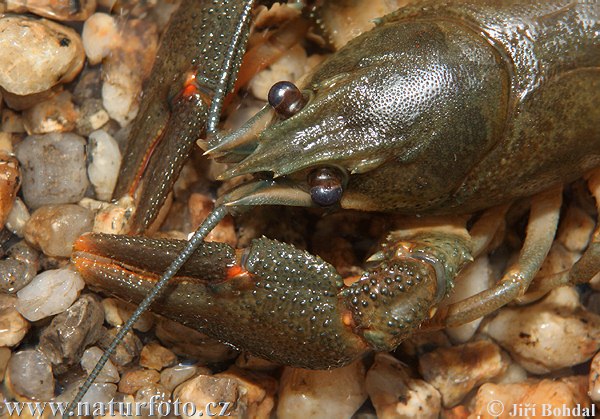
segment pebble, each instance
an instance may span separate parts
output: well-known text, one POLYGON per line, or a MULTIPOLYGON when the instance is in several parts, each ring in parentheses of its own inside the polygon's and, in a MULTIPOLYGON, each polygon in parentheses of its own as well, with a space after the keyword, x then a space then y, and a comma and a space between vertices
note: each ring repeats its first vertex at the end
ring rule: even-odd
POLYGON ((29 322, 27 322, 15 308, 16 298, 11 296, 0 294, 0 347, 5 347, 16 346, 23 340, 29 329, 29 322))
POLYGON ((194 358, 201 364, 209 364, 226 361, 235 358, 238 353, 235 349, 201 333, 195 330, 164 318, 158 318, 157 324, 155 330, 156 336, 164 346, 179 355, 185 355, 194 358))
POLYGON ((1 149, 0 154, 0 226, 3 226, 7 220, 14 203, 18 191, 20 187, 20 171, 18 161, 15 157, 12 156, 7 152, 1 149))
POLYGON ((0 347, 0 380, 4 380, 5 374, 8 364, 9 361, 12 354, 11 349, 6 347, 0 347))
POLYGON ((86 19, 93 13, 96 8, 96 0, 78 0, 76 3, 71 0, 9 0, 7 3, 7 11, 18 13, 30 12, 37 15, 60 21, 82 21, 86 19))
POLYGON ((365 368, 361 359, 347 366, 327 371, 308 370, 285 367, 280 380, 279 399, 277 410, 278 417, 292 418, 320 417, 326 411, 328 417, 343 418, 350 418, 366 400, 367 396, 365 385, 365 368))
POLYGON ((49 401, 54 395, 54 380, 51 363, 44 354, 36 350, 23 350, 13 354, 8 363, 5 380, 7 386, 15 395, 34 400, 49 401))
POLYGON ((22 114, 24 127, 29 135, 38 134, 44 134, 54 132, 65 132, 74 130, 79 114, 72 100, 72 94, 68 91, 63 91, 44 101, 37 103, 32 107, 26 110, 22 114))
MULTIPOLYGON (((492 274, 489 262, 487 256, 481 256, 463 270, 456 279, 454 288, 449 298, 444 301, 444 305, 454 303, 463 300, 489 288, 492 281, 492 274)), ((473 321, 454 328, 446 328, 446 332, 453 342, 458 343, 465 343, 473 337, 477 330, 483 318, 480 318, 473 321)))
POLYGON ((178 385, 199 374, 210 375, 210 370, 207 368, 201 367, 194 365, 185 365, 181 364, 162 370, 160 374, 160 384, 169 391, 173 391, 178 385))
POLYGON ((85 139, 75 134, 69 133, 53 133, 49 134, 29 136, 15 147, 16 155, 22 166, 23 181, 22 188, 25 203, 33 210, 45 205, 75 203, 82 199, 89 184, 86 171, 85 139))
POLYGON ((593 402, 600 402, 600 351, 594 357, 590 365, 589 382, 589 393, 590 397, 593 402))
MULTIPOLYGON (((214 202, 210 197, 204 194, 196 193, 191 193, 188 203, 188 207, 190 212, 191 223, 194 230, 198 228, 208 215, 214 208, 214 202)), ((208 235, 204 241, 225 243, 235 248, 237 244, 237 237, 234 223, 232 217, 228 216, 223 219, 208 235)))
POLYGON ((91 295, 83 295, 64 312, 54 317, 49 325, 41 333, 39 344, 39 348, 51 361, 56 372, 61 373, 66 371, 68 367, 79 362, 86 347, 96 342, 102 333, 103 315, 102 307, 96 298, 91 295))
POLYGON ((123 393, 128 394, 135 394, 139 390, 151 384, 157 384, 160 379, 160 374, 156 370, 146 369, 137 369, 128 371, 122 374, 120 382, 118 384, 118 390, 123 393))
MULTIPOLYGON (((98 361, 104 353, 100 348, 95 346, 87 349, 85 351, 81 357, 81 365, 88 375, 91 373, 98 361)), ((116 367, 114 365, 109 359, 97 377, 95 382, 100 383, 118 383, 120 377, 116 367)))
POLYGON ((574 417, 592 416, 590 401, 586 394, 587 388, 587 376, 572 376, 555 379, 531 379, 523 383, 503 384, 486 383, 480 387, 475 397, 472 417, 487 418, 537 417, 569 418, 574 417), (578 414, 574 409, 579 408, 578 414), (587 415, 583 409, 587 409, 587 415))
MULTIPOLYGON (((239 390, 237 380, 230 378, 215 377, 203 374, 185 382, 175 389, 173 393, 173 399, 178 400, 183 404, 188 403, 192 403, 196 406, 204 406, 208 403, 213 402, 216 400, 227 403, 235 403, 238 398, 239 390)), ((234 405, 234 411, 228 411, 229 416, 240 417, 239 407, 234 405)), ((182 414, 183 419, 194 417, 182 414)))
POLYGON ((10 109, 6 108, 2 110, 1 127, 2 132, 19 134, 25 132, 23 121, 21 115, 10 109))
POLYGON ((167 405, 164 405, 163 402, 168 402, 170 398, 170 393, 159 384, 152 384, 141 388, 136 392, 134 400, 135 403, 142 407, 140 412, 142 417, 150 417, 150 418, 167 416, 167 405), (163 406, 165 407, 158 407, 163 406))
POLYGON ((140 19, 130 19, 117 22, 114 17, 101 13, 97 13, 85 22, 82 35, 83 43, 90 63, 103 63, 103 81, 102 92, 103 106, 112 119, 116 120, 122 127, 126 125, 137 115, 139 103, 139 94, 143 79, 149 75, 158 45, 158 35, 156 25, 140 19))
POLYGON ((440 348, 419 357, 419 370, 426 381, 437 389, 441 394, 444 407, 448 408, 456 405, 474 388, 482 383, 499 376, 505 372, 509 364, 508 356, 502 354, 500 347, 492 342, 483 340, 468 343, 448 348, 440 348))
MULTIPOLYGON (((105 315, 105 319, 107 323, 113 326, 122 326, 128 318, 132 315, 136 308, 134 305, 114 298, 106 298, 102 300, 105 315)), ((145 312, 138 321, 134 323, 133 328, 144 333, 150 331, 154 323, 154 316, 149 312, 145 312)))
POLYGON ((45 19, 38 19, 22 16, 6 16, 0 19, 0 68, 0 86, 9 92, 20 95, 26 95, 44 91, 59 83, 69 82, 75 78, 83 66, 85 57, 81 40, 78 34, 72 29, 45 19))
POLYGON ((20 95, 4 91, 4 100, 8 106, 10 108, 16 111, 24 111, 34 106, 51 98, 57 94, 63 91, 63 86, 59 84, 47 90, 38 93, 34 93, 26 95, 20 95))
POLYGON ((275 397, 278 387, 277 380, 265 374, 242 369, 233 366, 229 369, 214 376, 223 379, 230 378, 237 381, 239 388, 239 394, 235 404, 243 408, 244 412, 241 416, 249 418, 260 418, 269 419, 274 408, 275 404, 275 397))
POLYGON ((89 157, 88 172, 89 179, 95 190, 97 199, 104 201, 109 201, 112 196, 113 190, 116 184, 121 163, 121 154, 117 143, 112 136, 102 130, 98 130, 91 133, 88 139, 88 153, 89 157))
POLYGON ((114 47, 115 43, 120 42, 119 36, 119 30, 116 19, 111 15, 104 13, 95 13, 84 23, 82 34, 82 42, 88 61, 90 65, 97 65, 110 54, 114 47))
POLYGON ((82 403, 86 403, 92 406, 100 404, 107 405, 110 401, 114 399, 117 392, 117 385, 110 383, 94 383, 87 392, 83 399, 82 398, 82 403))
POLYGON ((8 256, 0 261, 0 291, 7 293, 16 293, 30 282, 35 276, 40 267, 39 258, 39 253, 22 240, 14 245, 8 251, 8 256))
POLYGON ((17 293, 18 300, 15 306, 18 311, 27 319, 31 321, 36 321, 46 317, 60 313, 68 308, 77 298, 79 293, 83 288, 85 284, 80 275, 76 272, 68 268, 49 270, 38 275, 25 287, 17 293))
MULTIPOLYGON (((113 363, 119 367, 131 363, 140 353, 142 346, 142 344, 140 340, 131 330, 117 347, 116 351, 112 354, 110 358, 113 363)), ((101 349, 106 350, 114 339, 118 331, 117 327, 105 330, 97 344, 101 349)))
POLYGON ((79 135, 88 136, 94 131, 99 129, 109 122, 110 118, 105 109, 103 108, 101 99, 90 98, 92 99, 86 99, 79 107, 79 118, 76 122, 76 131, 79 135))
POLYGON ((600 348, 600 316, 586 310, 580 305, 577 291, 570 287, 562 287, 552 291, 545 299, 536 304, 524 307, 513 307, 501 309, 497 316, 488 323, 483 330, 509 352, 512 358, 519 362, 526 370, 535 374, 544 374, 562 368, 580 364, 590 359, 600 348))
POLYGON ((155 342, 151 342, 144 346, 140 354, 140 365, 143 367, 160 371, 166 367, 174 365, 177 361, 177 357, 173 352, 166 348, 155 342))
POLYGON ((17 197, 14 202, 13 206, 7 218, 6 223, 6 228, 14 234, 20 237, 24 237, 24 229, 26 224, 30 217, 30 214, 28 209, 24 202, 18 197, 17 197))
POLYGON ((46 205, 36 210, 31 216, 25 228, 25 238, 28 242, 42 250, 42 252, 48 256, 59 257, 70 257, 75 240, 83 234, 92 230, 93 226, 94 214, 89 210, 78 205, 67 204, 65 205, 46 205))
POLYGON ((379 419, 406 418, 411 418, 415 417, 436 419, 441 413, 441 395, 433 386, 422 380, 411 377, 407 366, 389 354, 379 353, 375 357, 375 362, 366 374, 366 389, 379 419))

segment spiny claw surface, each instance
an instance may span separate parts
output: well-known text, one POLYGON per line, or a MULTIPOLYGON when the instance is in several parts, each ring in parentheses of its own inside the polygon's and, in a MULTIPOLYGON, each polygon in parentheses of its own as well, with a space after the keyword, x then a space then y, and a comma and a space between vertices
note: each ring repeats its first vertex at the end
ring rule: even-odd
MULTIPOLYGON (((281 363, 305 368, 320 369, 342 366, 361 356, 368 348, 364 340, 352 332, 351 314, 345 309, 344 298, 339 294, 344 285, 334 268, 317 257, 285 244, 265 239, 257 239, 242 257, 243 263, 235 259, 233 249, 221 243, 205 243, 195 254, 152 307, 161 314, 260 356, 281 363)), ((184 243, 180 241, 161 241, 144 238, 94 234, 85 236, 76 243, 73 262, 88 284, 105 292, 134 303, 140 302, 153 285, 157 278, 184 243)))

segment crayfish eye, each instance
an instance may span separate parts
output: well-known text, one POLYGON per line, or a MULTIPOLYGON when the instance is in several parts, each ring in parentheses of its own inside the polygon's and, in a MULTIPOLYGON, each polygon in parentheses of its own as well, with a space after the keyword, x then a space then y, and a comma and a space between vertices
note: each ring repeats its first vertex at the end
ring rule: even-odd
POLYGON ((299 112, 306 105, 306 98, 302 93, 293 83, 286 81, 281 81, 274 84, 271 88, 268 94, 268 101, 271 107, 281 116, 285 118, 289 118, 299 112))
POLYGON ((329 167, 321 167, 311 171, 308 176, 308 184, 310 187, 310 193, 312 201, 319 206, 329 206, 338 203, 341 199, 343 192, 343 177, 341 172, 337 168, 329 167))

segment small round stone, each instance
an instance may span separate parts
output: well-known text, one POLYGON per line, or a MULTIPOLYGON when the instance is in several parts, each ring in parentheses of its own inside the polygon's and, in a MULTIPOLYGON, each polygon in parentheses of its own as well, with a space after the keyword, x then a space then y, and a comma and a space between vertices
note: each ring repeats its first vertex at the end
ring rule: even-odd
MULTIPOLYGON (((93 346, 95 347, 88 348, 83 354, 81 361, 81 365, 88 375, 91 373, 98 361, 104 352, 100 348, 93 346)), ((99 383, 103 383, 107 382, 112 383, 117 383, 119 380, 119 374, 116 368, 112 362, 109 359, 106 364, 102 369, 95 381, 99 383)))
POLYGON ((16 155, 22 166, 23 181, 22 188, 25 203, 31 208, 36 209, 43 205, 75 203, 82 199, 89 184, 86 171, 85 139, 75 134, 69 133, 54 133, 50 134, 29 136, 15 147, 16 155))
POLYGON ((13 354, 9 361, 5 379, 11 389, 18 395, 29 399, 46 401, 51 399, 54 395, 54 379, 50 362, 42 353, 36 350, 25 350, 13 354))
POLYGON ((17 293, 18 300, 15 307, 25 318, 31 321, 36 321, 49 316, 57 314, 67 309, 76 300, 79 293, 85 284, 80 275, 76 272, 67 268, 62 269, 48 270, 38 275, 25 287, 17 293))
POLYGON ((7 16, 0 19, 0 76, 0 86, 10 92, 20 95, 26 95, 44 91, 59 83, 72 81, 82 68, 85 57, 81 40, 78 34, 72 29, 45 19, 36 19, 24 16, 7 16))
POLYGON ((112 196, 113 190, 116 184, 121 164, 121 154, 117 143, 112 136, 102 130, 98 130, 91 133, 88 138, 88 150, 90 162, 88 166, 88 174, 90 181, 94 187, 98 199, 104 201, 109 201, 112 196))
POLYGON ((34 212, 28 222, 25 228, 25 237, 27 241, 38 247, 48 256, 61 257, 69 257, 72 251, 73 244, 77 238, 83 234, 92 230, 94 218, 93 213, 89 210, 78 205, 66 204, 68 205, 49 205, 41 207, 34 212))

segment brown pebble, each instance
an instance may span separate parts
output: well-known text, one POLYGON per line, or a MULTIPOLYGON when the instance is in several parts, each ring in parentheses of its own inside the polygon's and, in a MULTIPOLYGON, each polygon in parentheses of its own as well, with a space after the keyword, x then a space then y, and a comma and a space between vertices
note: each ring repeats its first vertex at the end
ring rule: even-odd
POLYGON ((18 191, 20 187, 20 171, 18 161, 16 158, 3 151, 0 151, 0 226, 4 226, 15 200, 18 191))
POLYGON ((160 379, 160 375, 157 371, 148 369, 140 369, 128 371, 122 374, 118 387, 118 391, 127 394, 135 394, 138 390, 147 386, 150 384, 154 384, 158 383, 160 379))
POLYGON ((168 349, 155 342, 151 342, 143 347, 140 356, 140 365, 146 368, 153 369, 159 371, 166 367, 174 365, 176 363, 177 359, 176 355, 168 349))
POLYGON ((591 403, 586 393, 587 389, 587 376, 573 376, 557 379, 530 380, 521 383, 503 384, 486 383, 480 387, 475 398, 474 409, 471 414, 480 418, 540 417, 566 418, 575 417, 583 417, 586 413, 583 409, 591 409, 591 403), (575 412, 576 408, 580 409, 579 413, 575 412))
POLYGON ((508 367, 507 357, 502 354, 499 346, 489 341, 478 341, 447 348, 440 348, 419 357, 419 369, 424 379, 432 385, 441 393, 444 407, 452 407, 459 403, 467 393, 478 385, 502 374, 508 367))

